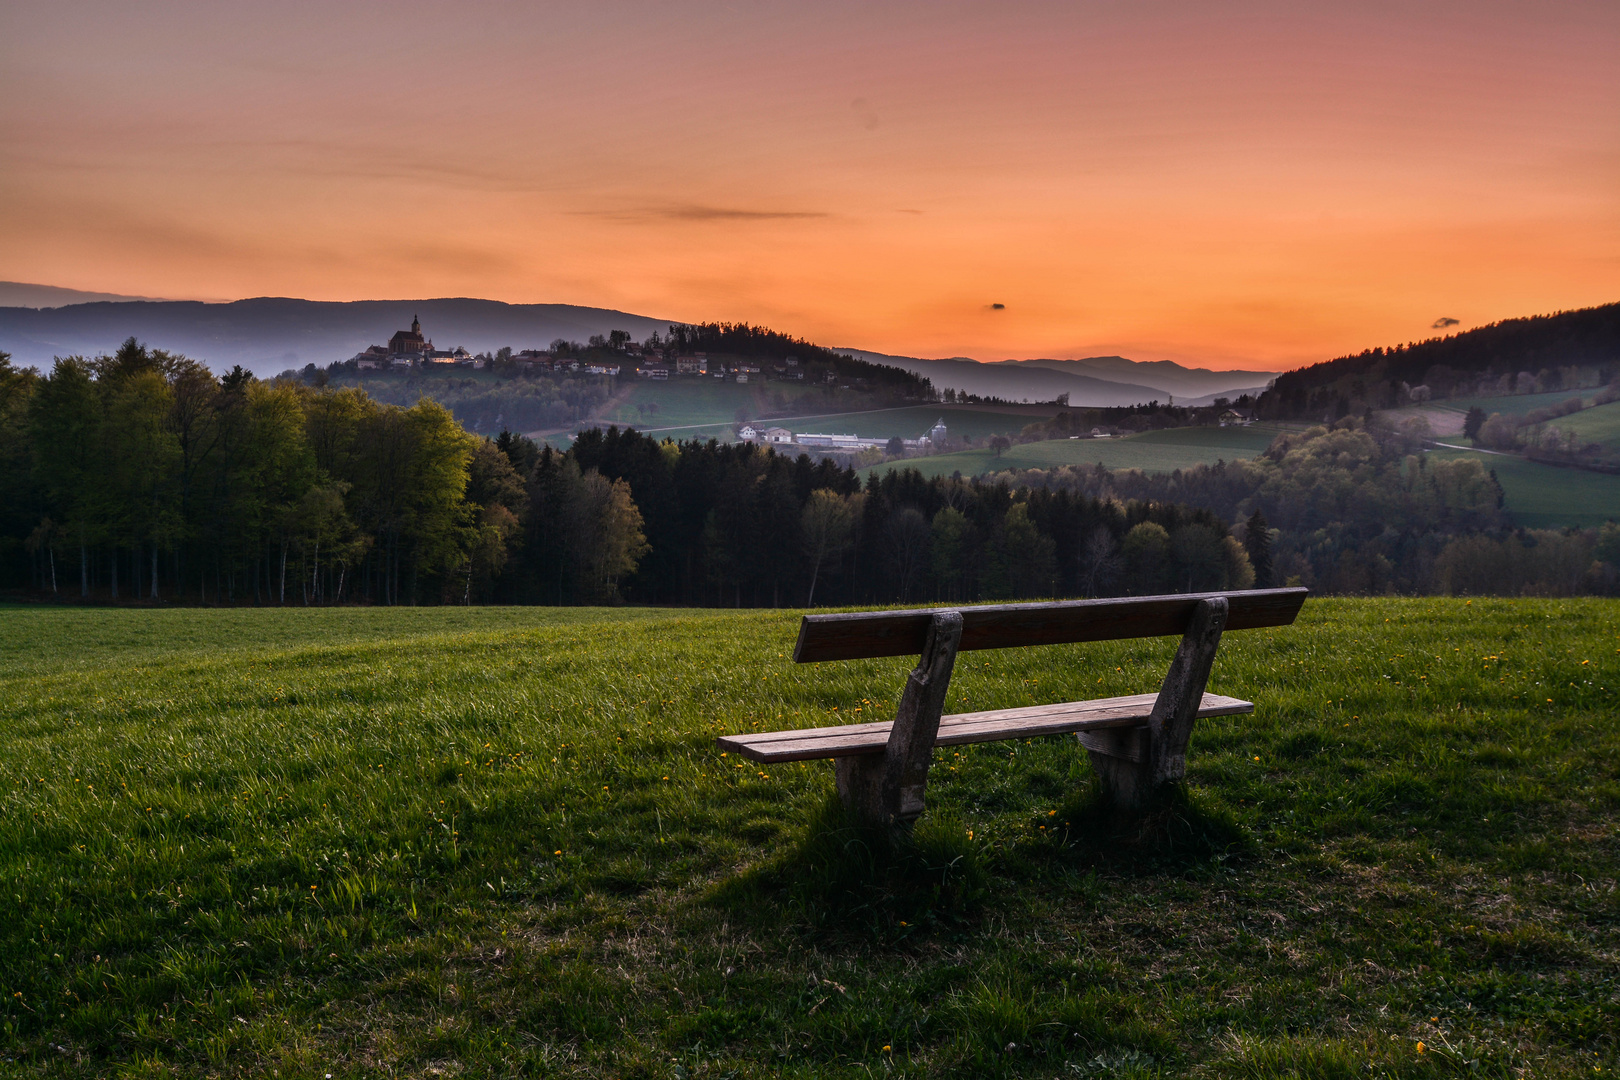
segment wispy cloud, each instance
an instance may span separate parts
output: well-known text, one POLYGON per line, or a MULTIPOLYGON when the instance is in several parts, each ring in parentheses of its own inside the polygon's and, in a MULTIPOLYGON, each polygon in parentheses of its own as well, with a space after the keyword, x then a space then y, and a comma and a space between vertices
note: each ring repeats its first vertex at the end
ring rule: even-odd
POLYGON ((1460 320, 1450 317, 1440 317, 1433 322, 1431 328, 1434 329, 1445 329, 1459 324, 1460 320))
POLYGON ((594 210, 572 211, 576 215, 593 217, 616 222, 637 223, 662 220, 695 222, 797 220, 825 218, 831 216, 824 211, 760 210, 729 207, 718 207, 699 204, 677 204, 672 206, 631 208, 612 210, 594 210))

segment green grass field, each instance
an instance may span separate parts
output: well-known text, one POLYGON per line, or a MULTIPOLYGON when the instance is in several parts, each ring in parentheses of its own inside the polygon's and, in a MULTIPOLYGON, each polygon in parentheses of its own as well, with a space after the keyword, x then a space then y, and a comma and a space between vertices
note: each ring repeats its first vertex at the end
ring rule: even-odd
MULTIPOLYGON (((798 406, 807 412, 763 421, 770 425, 780 425, 793 431, 829 434, 853 434, 869 438, 916 438, 927 433, 938 420, 944 419, 951 436, 976 438, 996 434, 1015 434, 1031 423, 1055 415, 1056 407, 1000 407, 936 405, 902 407, 852 412, 827 413, 815 411, 819 406, 815 397, 808 397, 798 406)), ((703 425, 671 426, 665 423, 668 418, 661 406, 659 414, 629 420, 632 426, 660 437, 732 440, 735 421, 727 414, 726 420, 703 425)), ((664 384, 655 384, 643 396, 661 401, 664 384)), ((762 410, 750 409, 749 416, 776 415, 781 409, 762 410)), ((634 405, 620 406, 615 415, 622 416, 627 409, 634 414, 634 405)))
POLYGON ((1504 416, 1522 416, 1534 410, 1554 406, 1573 397, 1580 397, 1589 404, 1597 390, 1589 388, 1582 390, 1569 390, 1538 394, 1516 395, 1497 397, 1456 398, 1435 402, 1434 406, 1465 412, 1472 407, 1478 407, 1488 415, 1498 412, 1504 416))
POLYGON ((1102 463, 1111 469, 1133 468, 1151 472, 1166 472, 1223 459, 1254 458, 1266 449, 1282 428, 1272 424, 1256 424, 1250 427, 1191 427, 1150 432, 1119 439, 1072 439, 1050 440, 1013 446, 998 458, 992 450, 982 449, 956 452, 872 467, 866 471, 880 473, 896 467, 915 467, 926 476, 948 476, 957 471, 968 477, 1006 469, 1053 468, 1064 465, 1102 463))
POLYGON ((1549 422, 1549 426, 1554 426, 1563 431, 1574 431, 1582 444, 1596 442, 1611 448, 1620 449, 1620 401, 1595 407, 1549 422))
MULTIPOLYGON (((887 864, 836 821, 826 763, 760 769, 716 753, 716 733, 883 717, 896 703, 905 661, 791 665, 796 613, 522 609, 171 611, 8 608, 0 612, 0 897, 1 1056, 7 1075, 42 1076, 1138 1077, 1603 1076, 1620 1066, 1620 711, 1620 607, 1615 601, 1310 600, 1296 627, 1229 634, 1211 688, 1258 701, 1254 715, 1201 722, 1190 749, 1189 800, 1155 843, 1126 844, 1087 803, 1091 770, 1070 739, 991 744, 940 752, 915 848, 887 864)), ((955 710, 1135 692, 1156 685, 1173 640, 964 654, 949 696, 955 710)))
POLYGON ((1495 471, 1505 498, 1505 505, 1518 525, 1531 528, 1593 527, 1610 520, 1620 520, 1620 476, 1544 464, 1513 456, 1458 449, 1432 451, 1435 457, 1446 459, 1473 457, 1495 471))
POLYGON ((821 411, 815 404, 826 396, 822 388, 783 382, 758 382, 742 385, 712 378, 687 376, 658 381, 639 379, 627 385, 623 400, 598 414, 598 420, 645 429, 702 429, 710 435, 724 428, 727 435, 739 408, 750 418, 773 408, 773 395, 779 395, 791 410, 800 399, 812 404, 806 411, 821 411), (648 408, 657 405, 656 413, 648 408))

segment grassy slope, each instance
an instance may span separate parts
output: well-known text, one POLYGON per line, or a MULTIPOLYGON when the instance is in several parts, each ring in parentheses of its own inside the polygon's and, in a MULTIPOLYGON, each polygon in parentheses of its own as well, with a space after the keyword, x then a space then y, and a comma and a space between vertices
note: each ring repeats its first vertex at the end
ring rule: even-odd
MULTIPOLYGON (((1593 391, 1587 390, 1483 399, 1458 399, 1439 402, 1434 407, 1463 412, 1475 404, 1488 414, 1498 412, 1506 416, 1522 416, 1535 409, 1559 404, 1571 397, 1581 396, 1589 407, 1575 414, 1549 421, 1548 425, 1566 431, 1575 430, 1582 443, 1595 442, 1620 449, 1620 402, 1592 407, 1593 391)), ((1393 415, 1410 414, 1409 410, 1390 410, 1393 415)))
POLYGON ((728 429, 734 423, 737 410, 742 409, 749 417, 771 409, 772 395, 779 395, 788 402, 789 409, 802 397, 813 403, 825 395, 821 388, 782 382, 757 382, 741 385, 727 381, 687 376, 660 381, 638 379, 626 387, 627 395, 616 407, 601 412, 597 419, 644 428, 694 428, 713 425, 728 429), (636 406, 658 405, 657 413, 641 412, 636 406))
MULTIPOLYGON (((952 435, 978 437, 993 434, 1018 432, 1029 423, 1055 414, 1055 408, 1031 409, 928 405, 828 414, 816 394, 806 394, 803 401, 786 407, 802 411, 806 419, 796 410, 791 417, 763 421, 799 432, 855 434, 870 438, 914 438, 927 433, 937 420, 944 419, 952 435)), ((702 405, 684 406, 679 420, 671 421, 672 413, 665 401, 667 387, 680 384, 672 382, 637 388, 637 396, 611 414, 614 418, 654 435, 678 438, 716 438, 729 442, 733 437, 735 401, 729 408, 714 407, 708 415, 715 420, 689 420, 702 405), (635 412, 635 402, 660 401, 659 414, 642 416, 635 412)), ((773 405, 767 410, 761 401, 748 407, 748 416, 776 415, 785 411, 773 405)), ((694 403, 709 395, 710 387, 690 387, 686 392, 694 403)), ((716 382, 714 399, 723 404, 725 384, 716 382)), ((747 386, 732 389, 747 391, 747 386)))
POLYGON ((1435 406, 1458 410, 1464 412, 1473 407, 1479 407, 1487 414, 1500 413, 1504 416, 1521 416, 1537 409, 1557 405, 1570 398, 1579 396, 1588 404, 1592 401, 1595 389, 1584 389, 1525 395, 1514 395, 1499 397, 1457 398, 1434 402, 1435 406))
POLYGON ((1519 526, 1534 528, 1591 527, 1609 520, 1620 520, 1620 476, 1544 464, 1506 455, 1491 455, 1468 450, 1442 450, 1432 452, 1438 458, 1476 457, 1494 471, 1503 488, 1505 504, 1519 526))
MULTIPOLYGON (((1223 459, 1252 458, 1265 450, 1280 429, 1276 425, 1258 424, 1248 428, 1193 427, 1150 432, 1121 439, 1095 440, 1089 439, 1051 440, 1014 446, 998 457, 989 449, 953 452, 907 462, 906 467, 915 467, 928 476, 947 476, 959 470, 966 477, 1009 468, 1027 469, 1102 462, 1111 469, 1134 468, 1150 471, 1168 471, 1223 459)), ((898 465, 891 463, 867 470, 881 473, 898 465)))
POLYGON ((1612 448, 1620 449, 1620 401, 1588 409, 1576 414, 1551 421, 1548 426, 1554 426, 1564 431, 1574 430, 1582 443, 1597 442, 1612 448))
MULTIPOLYGON (((1194 831, 1231 844, 1118 857, 1083 816, 1089 768, 1067 739, 941 752, 920 840, 946 891, 837 893, 834 883, 860 880, 860 852, 825 832, 831 776, 824 762, 759 770, 715 753, 715 732, 882 716, 895 703, 903 660, 797 667, 788 662, 795 614, 515 609, 216 612, 7 609, 0 621, 0 895, 5 1059, 21 1074, 427 1075, 756 1076, 1366 1076, 1495 1075, 1600 1076, 1620 1065, 1618 868, 1620 609, 1613 601, 1312 600, 1295 628, 1230 635, 1213 686, 1258 701, 1256 714, 1201 723, 1190 754, 1194 831)), ((985 708, 1140 690, 1153 684, 1173 642, 966 654, 951 689, 951 708, 985 708)))

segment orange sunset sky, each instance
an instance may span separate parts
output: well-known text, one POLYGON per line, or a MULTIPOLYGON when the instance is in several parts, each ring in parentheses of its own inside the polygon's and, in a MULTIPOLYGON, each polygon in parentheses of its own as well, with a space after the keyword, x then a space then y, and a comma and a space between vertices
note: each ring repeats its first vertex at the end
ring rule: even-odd
POLYGON ((752 320, 830 344, 925 356, 1064 357, 1111 353, 1221 367, 1284 368, 1375 345, 1422 339, 1442 315, 1469 325, 1620 300, 1620 3, 721 3, 24 3, 0 9, 0 279, 151 296, 220 299, 272 294, 331 300, 455 295, 613 307, 662 318, 752 320))

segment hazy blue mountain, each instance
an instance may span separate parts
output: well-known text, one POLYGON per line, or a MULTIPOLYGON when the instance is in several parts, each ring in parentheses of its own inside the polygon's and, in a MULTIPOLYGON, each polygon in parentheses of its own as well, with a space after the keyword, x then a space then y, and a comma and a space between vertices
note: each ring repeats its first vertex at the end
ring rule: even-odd
POLYGON ((621 328, 640 341, 655 331, 667 332, 669 321, 605 309, 557 304, 518 305, 468 298, 326 302, 281 298, 255 298, 226 303, 178 301, 97 302, 37 310, 30 307, 0 307, 0 347, 22 365, 48 366, 55 355, 108 353, 129 337, 206 362, 218 372, 239 364, 263 376, 311 363, 321 366, 349 358, 371 344, 386 344, 390 336, 419 317, 424 334, 442 349, 463 346, 475 352, 501 348, 542 348, 558 337, 580 341, 621 328))
POLYGON ((151 300, 156 298, 84 291, 54 286, 0 281, 0 307, 23 307, 32 308, 55 307, 103 301, 151 300))
POLYGON ((1178 403, 1207 404, 1217 396, 1235 396, 1261 388, 1273 377, 1273 373, 1248 371, 1218 372, 1187 368, 1169 361, 1137 362, 1120 357, 1101 357, 1078 360, 1039 360, 984 363, 967 358, 924 359, 840 348, 868 360, 893 365, 929 378, 938 389, 948 388, 1013 401, 1050 401, 1067 392, 1071 405, 1101 407, 1124 406, 1175 397, 1178 403))
MULTIPOLYGON (((419 317, 425 335, 441 348, 464 346, 473 352, 543 347, 559 337, 580 341, 621 328, 638 340, 668 328, 669 321, 614 310, 558 304, 517 305, 471 298, 326 302, 284 298, 260 298, 218 303, 110 297, 47 286, 0 283, 0 347, 23 365, 47 366, 56 355, 109 353, 128 337, 199 359, 220 372, 237 363, 261 375, 349 358, 369 345, 386 343, 391 335, 419 317)), ((1139 362, 1116 356, 1068 360, 1040 359, 983 363, 966 358, 924 359, 839 348, 864 359, 896 366, 930 378, 935 386, 1014 401, 1050 401, 1067 392, 1073 405, 1122 406, 1171 398, 1191 404, 1262 388, 1273 377, 1269 372, 1192 369, 1168 361, 1139 362)))
POLYGON ((1278 373, 1255 370, 1235 370, 1217 371, 1204 368, 1189 368, 1171 361, 1134 361, 1118 355, 1068 360, 1040 359, 1001 362, 999 366, 1016 365, 1028 368, 1036 367, 1152 386, 1174 395, 1178 399, 1222 395, 1231 395, 1255 388, 1264 388, 1278 373))

